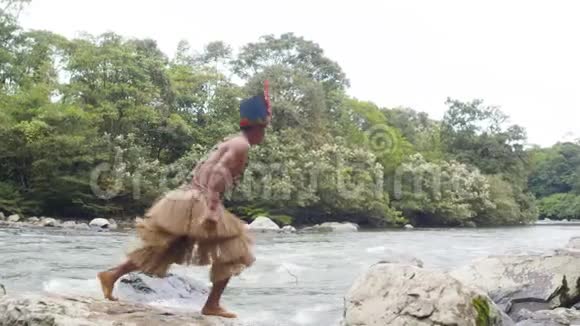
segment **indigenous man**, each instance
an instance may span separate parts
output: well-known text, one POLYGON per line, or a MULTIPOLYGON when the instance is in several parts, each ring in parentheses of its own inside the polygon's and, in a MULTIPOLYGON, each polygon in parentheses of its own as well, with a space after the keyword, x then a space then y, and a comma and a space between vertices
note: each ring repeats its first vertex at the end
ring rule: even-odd
POLYGON ((147 212, 144 219, 137 219, 137 231, 143 246, 130 253, 126 262, 116 267, 98 274, 105 299, 116 300, 112 293, 116 281, 125 274, 135 271, 139 271, 160 277, 165 276, 171 264, 211 265, 210 278, 213 285, 207 301, 202 310, 202 314, 233 318, 237 317, 220 306, 220 298, 231 277, 240 274, 243 269, 252 265, 255 259, 251 251, 252 243, 245 224, 224 208, 221 198, 226 191, 232 188, 245 169, 250 147, 263 141, 266 127, 271 119, 271 111, 267 80, 264 86, 264 93, 242 101, 240 105, 240 125, 241 133, 222 142, 209 155, 207 159, 199 163, 194 170, 192 182, 168 193, 158 200, 147 212))

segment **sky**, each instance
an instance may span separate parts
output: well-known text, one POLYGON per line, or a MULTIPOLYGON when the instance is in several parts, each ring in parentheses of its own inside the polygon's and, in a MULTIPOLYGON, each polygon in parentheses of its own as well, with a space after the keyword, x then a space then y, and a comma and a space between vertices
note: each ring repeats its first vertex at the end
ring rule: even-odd
POLYGON ((25 28, 49 30, 70 37, 79 36, 81 32, 96 34, 112 31, 125 36, 155 39, 162 50, 171 56, 180 40, 187 40, 195 50, 212 41, 221 40, 237 48, 248 42, 257 41, 261 35, 291 32, 316 42, 325 50, 326 55, 340 64, 350 80, 349 94, 361 100, 368 100, 385 107, 407 107, 426 112, 433 118, 440 119, 446 110, 445 101, 447 97, 463 100, 483 99, 485 104, 498 106, 511 117, 511 121, 527 128, 529 144, 549 146, 558 141, 572 140, 580 137, 580 1, 570 0, 513 0, 507 1, 437 0, 374 1, 368 0, 335 1, 311 0, 275 1, 255 0, 236 1, 214 0, 208 1, 166 0, 33 0, 19 18, 25 28))

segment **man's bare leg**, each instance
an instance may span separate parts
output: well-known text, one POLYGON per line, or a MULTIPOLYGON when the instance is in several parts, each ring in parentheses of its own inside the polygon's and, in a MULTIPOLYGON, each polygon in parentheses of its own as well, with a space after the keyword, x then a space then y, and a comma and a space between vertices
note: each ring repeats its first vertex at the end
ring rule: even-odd
POLYGON ((213 283, 211 291, 205 305, 202 310, 202 315, 209 315, 222 317, 227 318, 235 318, 238 316, 235 314, 227 311, 220 306, 220 300, 223 293, 230 279, 228 277, 227 279, 213 283))
POLYGON ((105 298, 112 301, 117 301, 117 298, 114 297, 113 294, 114 285, 117 280, 124 275, 137 270, 137 266, 129 260, 124 263, 114 268, 98 273, 98 277, 100 281, 102 290, 105 298))

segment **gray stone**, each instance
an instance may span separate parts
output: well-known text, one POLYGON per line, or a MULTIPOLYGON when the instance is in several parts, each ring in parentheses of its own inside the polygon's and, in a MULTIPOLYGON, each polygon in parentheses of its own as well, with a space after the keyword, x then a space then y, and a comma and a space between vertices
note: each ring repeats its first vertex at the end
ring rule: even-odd
POLYGON ((526 309, 520 310, 516 319, 517 323, 516 326, 551 326, 574 325, 580 325, 580 311, 572 309, 560 308, 552 310, 541 310, 532 312, 526 309))
POLYGON ((492 256, 478 260, 467 266, 455 270, 450 274, 465 283, 476 286, 487 292, 492 299, 505 311, 513 317, 522 309, 535 310, 549 309, 562 306, 572 306, 580 296, 579 290, 576 285, 580 280, 580 251, 559 250, 543 254, 506 256, 492 256))
POLYGON ((40 221, 40 225, 44 227, 54 227, 58 225, 59 223, 56 219, 52 218, 45 218, 40 221))
POLYGON ((485 318, 490 321, 485 325, 513 325, 510 319, 506 317, 483 291, 463 284, 446 273, 440 271, 428 270, 409 265, 397 264, 376 264, 355 281, 345 298, 345 308, 343 326, 376 326, 391 325, 412 326, 449 325, 481 325, 477 322, 477 318, 485 318), (484 313, 487 307, 490 313, 484 313))
POLYGON ((111 223, 107 220, 103 218, 96 218, 92 220, 91 220, 89 224, 89 226, 103 229, 107 229, 110 224, 111 223))
POLYGON ((77 225, 78 224, 74 221, 66 221, 60 224, 60 226, 64 228, 75 228, 77 225))
POLYGON ((3 212, 0 211, 0 221, 2 221, 6 219, 6 217, 3 212))
POLYGON ((169 326, 191 326, 195 325, 208 326, 231 326, 242 325, 238 320, 230 320, 214 317, 206 317, 196 313, 189 313, 162 309, 138 303, 114 302, 85 297, 74 297, 24 294, 17 296, 8 295, 0 297, 0 326, 28 325, 33 326, 138 326, 160 325, 169 326))
POLYGON ((38 217, 32 216, 34 217, 31 217, 26 220, 28 223, 35 224, 40 222, 40 219, 38 217))
POLYGON ((202 282, 186 277, 173 274, 169 274, 163 278, 150 277, 142 273, 131 273, 120 279, 116 289, 116 294, 125 300, 141 303, 167 301, 176 300, 185 301, 195 309, 201 309, 209 293, 209 288, 202 282))
POLYGON ((255 218, 249 225, 249 229, 253 231, 261 232, 265 232, 276 231, 280 230, 279 226, 269 218, 260 216, 260 217, 255 218))
POLYGON ((12 214, 14 215, 10 215, 7 219, 8 222, 14 223, 19 221, 20 220, 20 216, 17 214, 12 214))
POLYGON ((285 233, 294 233, 298 230, 292 226, 288 225, 285 226, 280 229, 280 232, 285 233))
POLYGON ((352 223, 348 222, 341 223, 335 222, 327 222, 320 224, 310 227, 306 227, 300 231, 307 232, 357 232, 359 228, 357 224, 352 223))
POLYGON ((404 225, 404 229, 414 229, 413 225, 409 224, 405 224, 407 225, 404 225))

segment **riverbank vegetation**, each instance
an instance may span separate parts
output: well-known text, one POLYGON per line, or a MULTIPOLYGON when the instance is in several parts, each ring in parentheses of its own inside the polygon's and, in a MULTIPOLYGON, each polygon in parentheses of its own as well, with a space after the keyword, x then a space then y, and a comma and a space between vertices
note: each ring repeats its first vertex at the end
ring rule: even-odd
POLYGON ((266 213, 281 223, 308 224, 331 220, 346 220, 374 226, 400 225, 409 222, 420 225, 490 225, 528 223, 540 216, 554 219, 580 217, 580 143, 562 143, 549 148, 523 148, 527 138, 523 127, 509 123, 508 117, 498 108, 477 99, 465 102, 448 98, 448 109, 442 121, 433 120, 425 113, 406 108, 386 108, 347 95, 349 80, 339 64, 326 56, 320 45, 293 34, 267 35, 236 50, 219 40, 194 50, 185 40, 176 45, 175 55, 169 57, 160 50, 154 40, 126 38, 113 33, 69 39, 51 32, 23 30, 18 24, 12 6, 6 5, 0 16, 0 212, 82 218, 107 216, 130 217, 141 214, 159 194, 186 181, 195 163, 220 139, 237 132, 239 99, 257 93, 265 79, 270 81, 274 118, 265 143, 252 151, 250 166, 239 187, 225 199, 228 207, 238 214, 249 218, 266 213))

